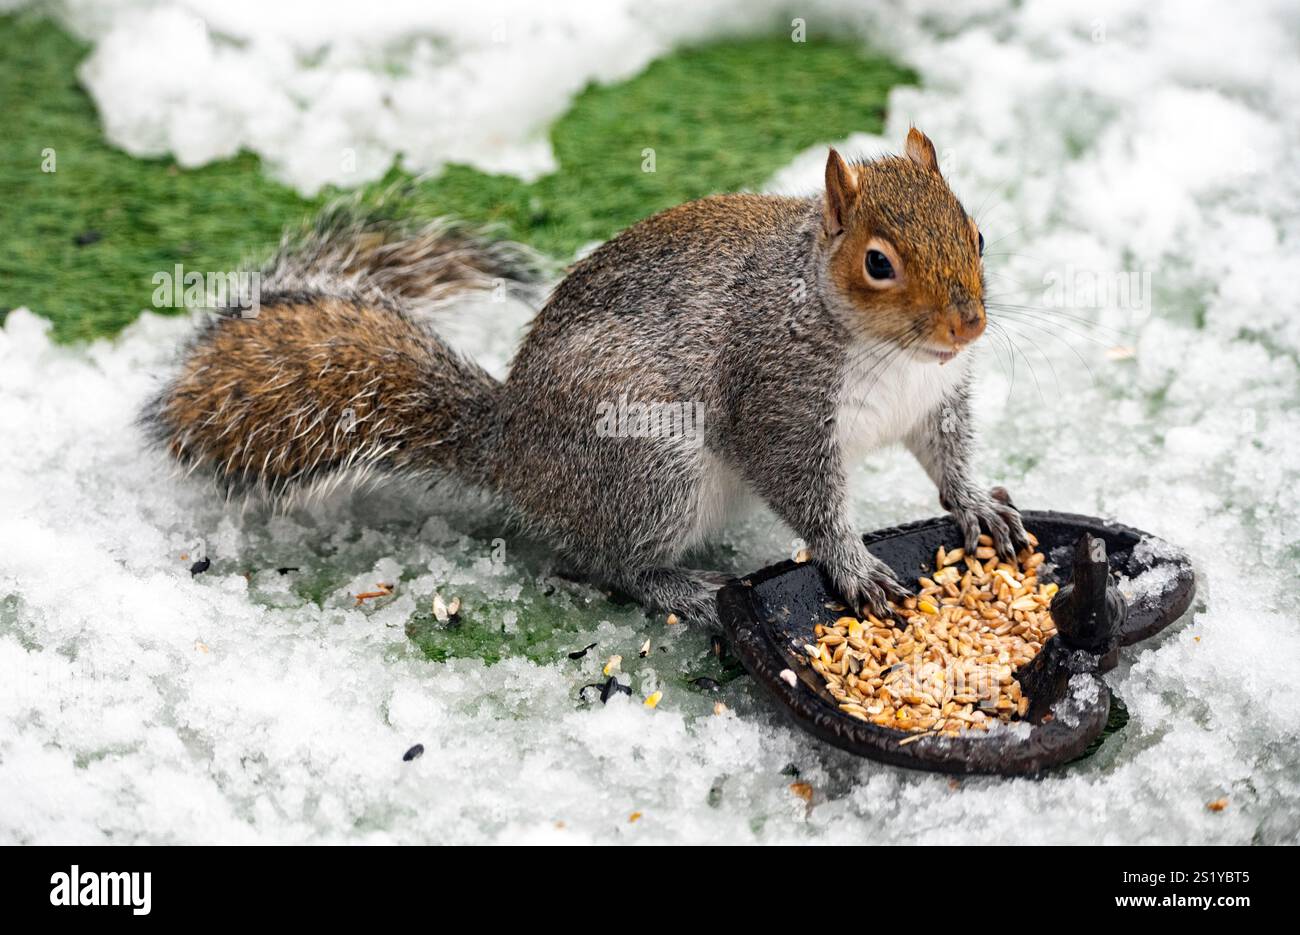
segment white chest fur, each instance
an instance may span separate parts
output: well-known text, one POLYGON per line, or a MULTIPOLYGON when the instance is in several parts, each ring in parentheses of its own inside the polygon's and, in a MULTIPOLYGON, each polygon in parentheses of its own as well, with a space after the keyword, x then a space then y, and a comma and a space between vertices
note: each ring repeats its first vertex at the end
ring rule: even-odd
MULTIPOLYGON (((867 361, 846 378, 840 397, 837 428, 845 468, 851 470, 871 451, 901 440, 921 418, 941 404, 946 395, 964 379, 970 356, 968 352, 946 365, 914 360, 867 361)), ((723 526, 750 511, 761 502, 732 466, 704 449, 700 450, 699 481, 692 510, 686 515, 681 543, 685 548, 712 539, 723 526)))
POLYGON ((729 523, 753 511, 761 502, 751 488, 740 476, 738 471, 724 460, 705 449, 701 453, 700 471, 694 509, 688 519, 682 543, 689 548, 710 540, 729 523))
POLYGON ((965 377, 970 357, 969 351, 947 364, 900 357, 885 360, 869 359, 846 376, 840 395, 837 430, 845 467, 850 469, 871 451, 899 441, 918 424, 922 417, 934 410, 965 377))

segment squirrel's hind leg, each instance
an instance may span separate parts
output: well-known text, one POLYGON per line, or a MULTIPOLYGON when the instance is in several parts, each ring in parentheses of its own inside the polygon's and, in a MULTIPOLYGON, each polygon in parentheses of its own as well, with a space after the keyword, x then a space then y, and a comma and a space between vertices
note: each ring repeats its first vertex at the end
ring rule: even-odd
POLYGON ((678 614, 694 625, 702 625, 712 630, 720 630, 720 624, 716 604, 716 592, 729 578, 721 573, 677 567, 655 567, 632 571, 616 577, 611 583, 646 607, 659 612, 678 614))

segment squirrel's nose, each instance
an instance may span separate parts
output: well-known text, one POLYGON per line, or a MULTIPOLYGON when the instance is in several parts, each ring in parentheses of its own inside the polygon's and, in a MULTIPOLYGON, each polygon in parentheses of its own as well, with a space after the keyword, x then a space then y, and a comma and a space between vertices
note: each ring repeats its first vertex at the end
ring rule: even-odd
POLYGON ((986 326, 986 319, 983 309, 977 305, 961 309, 953 309, 946 318, 946 337, 956 348, 972 342, 982 335, 986 326))

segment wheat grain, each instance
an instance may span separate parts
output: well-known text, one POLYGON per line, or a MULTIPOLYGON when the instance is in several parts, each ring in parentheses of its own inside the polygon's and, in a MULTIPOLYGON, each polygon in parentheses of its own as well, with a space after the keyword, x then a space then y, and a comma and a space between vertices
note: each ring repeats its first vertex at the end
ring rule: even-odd
MULTIPOLYGON (((920 592, 894 605, 904 625, 895 629, 869 613, 863 620, 846 616, 814 628, 816 642, 802 647, 810 665, 818 672, 841 711, 856 719, 910 733, 903 744, 927 734, 954 736, 968 730, 986 730, 994 723, 1025 716, 1030 704, 1013 672, 1030 661, 1055 632, 1049 606, 1058 586, 1037 580, 1044 554, 1028 549, 1021 552, 1014 564, 999 560, 988 536, 982 536, 973 557, 960 548, 936 551, 933 574, 919 577, 920 592)), ((786 669, 781 676, 793 685, 793 673, 786 669)))

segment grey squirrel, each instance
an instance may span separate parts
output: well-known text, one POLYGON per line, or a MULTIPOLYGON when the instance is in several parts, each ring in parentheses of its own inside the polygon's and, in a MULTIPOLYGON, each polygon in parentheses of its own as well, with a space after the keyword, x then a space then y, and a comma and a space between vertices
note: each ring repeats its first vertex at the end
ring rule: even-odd
POLYGON ((968 345, 984 331, 982 236, 942 177, 932 141, 913 127, 902 155, 851 164, 829 150, 825 193, 803 198, 748 194, 718 195, 681 205, 639 222, 573 265, 533 321, 504 383, 450 349, 417 312, 429 303, 504 280, 526 286, 539 278, 527 250, 445 222, 420 228, 335 207, 306 235, 287 237, 264 271, 257 317, 217 317, 187 348, 180 370, 142 414, 153 437, 186 466, 211 470, 230 487, 279 497, 370 471, 453 477, 494 494, 525 530, 546 540, 578 569, 655 609, 716 626, 715 592, 725 576, 681 564, 689 550, 710 538, 745 502, 762 500, 803 540, 846 601, 884 616, 890 599, 907 593, 885 565, 870 555, 846 514, 846 471, 866 451, 902 440, 929 474, 972 550, 983 527, 1006 557, 1028 545, 1018 512, 1005 495, 995 496, 971 479, 968 345), (682 403, 702 414, 702 439, 679 432, 633 437, 607 431, 609 407, 627 401, 682 403))

